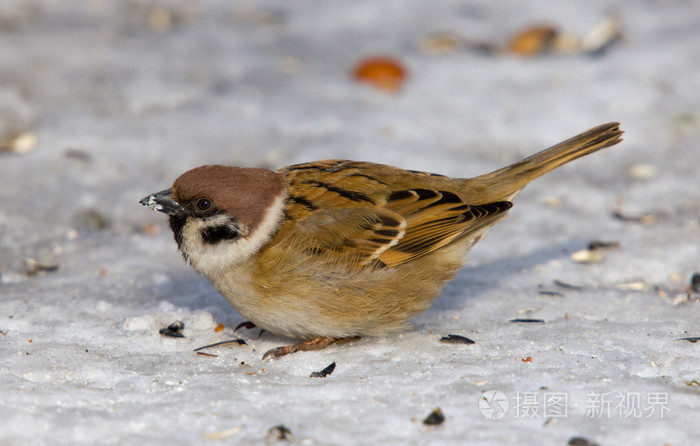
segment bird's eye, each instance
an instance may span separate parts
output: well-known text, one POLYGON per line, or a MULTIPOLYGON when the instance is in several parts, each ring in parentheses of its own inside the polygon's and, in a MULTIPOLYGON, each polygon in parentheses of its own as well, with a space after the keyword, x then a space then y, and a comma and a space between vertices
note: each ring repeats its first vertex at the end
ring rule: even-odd
POLYGON ((198 210, 202 211, 206 211, 212 208, 213 204, 212 200, 211 200, 207 198, 201 198, 196 201, 195 205, 198 210))

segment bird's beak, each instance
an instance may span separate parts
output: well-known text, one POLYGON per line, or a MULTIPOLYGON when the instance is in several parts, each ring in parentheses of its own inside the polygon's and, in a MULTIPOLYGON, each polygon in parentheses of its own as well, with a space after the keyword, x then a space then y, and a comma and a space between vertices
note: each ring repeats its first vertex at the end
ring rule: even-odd
POLYGON ((182 206, 172 198, 173 189, 171 188, 150 195, 140 200, 140 204, 153 210, 165 213, 172 216, 175 215, 180 214, 185 211, 182 206))

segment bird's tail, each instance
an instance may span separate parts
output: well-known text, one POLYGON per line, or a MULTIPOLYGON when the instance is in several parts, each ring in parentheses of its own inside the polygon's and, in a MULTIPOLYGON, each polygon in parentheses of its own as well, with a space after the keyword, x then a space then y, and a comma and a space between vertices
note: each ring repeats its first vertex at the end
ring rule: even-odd
POLYGON ((600 125, 504 168, 467 180, 464 189, 471 200, 470 204, 479 204, 500 201, 509 201, 531 181, 560 166, 578 158, 595 152, 619 143, 623 134, 617 121, 600 125))

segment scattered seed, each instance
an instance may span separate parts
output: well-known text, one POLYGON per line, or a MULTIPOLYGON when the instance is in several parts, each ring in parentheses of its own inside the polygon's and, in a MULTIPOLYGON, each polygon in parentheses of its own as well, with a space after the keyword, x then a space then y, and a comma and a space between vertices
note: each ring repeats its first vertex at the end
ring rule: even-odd
POLYGON ((640 281, 635 282, 616 284, 616 288, 622 290, 642 291, 647 288, 645 283, 641 281, 640 281))
POLYGON ((593 251, 593 250, 586 249, 584 250, 577 251, 571 254, 571 260, 578 263, 594 263, 602 261, 605 257, 597 250, 593 251))
POLYGON ((25 154, 34 150, 37 144, 38 140, 37 136, 34 133, 26 131, 13 131, 6 135, 0 142, 0 152, 5 152, 17 154, 25 154))
POLYGON ((315 371, 311 373, 310 377, 313 378, 326 378, 324 377, 331 375, 334 370, 336 366, 336 365, 335 361, 319 372, 315 371))
POLYGON ((442 411, 438 406, 423 420, 423 424, 431 426, 440 425, 445 421, 445 417, 442 411))
POLYGON ((64 158, 75 160, 83 163, 88 164, 92 162, 92 156, 87 152, 83 150, 74 148, 69 148, 64 151, 64 158))
POLYGON ((582 38, 580 46, 583 52, 595 54, 601 54, 616 42, 620 40, 623 36, 621 23, 619 18, 613 15, 606 18, 582 38))
POLYGON ((476 342, 464 336, 452 334, 448 334, 447 336, 440 338, 440 342, 444 343, 453 344, 461 344, 470 345, 476 342))
POLYGON ((582 289, 583 291, 583 287, 580 286, 567 283, 560 280, 554 280, 554 284, 563 288, 581 291, 582 289))
POLYGON ((235 332, 241 328, 251 329, 256 328, 256 325, 253 323, 249 321, 244 321, 236 326, 234 329, 235 332))
POLYGON ((268 442, 271 441, 275 441, 286 440, 291 442, 295 442, 296 440, 292 433, 290 429, 283 425, 278 425, 273 427, 268 430, 267 438, 268 442))
POLYGON ((208 440, 219 441, 225 440, 238 434, 242 431, 242 427, 238 426, 233 428, 227 429, 221 431, 205 434, 204 433, 203 437, 208 440))
POLYGON ((614 217, 622 221, 638 223, 646 225, 651 224, 655 222, 657 217, 655 214, 651 213, 640 214, 638 215, 626 214, 619 210, 614 210, 612 214, 614 217))
MULTIPOLYGON (((239 331, 237 330, 241 328, 252 329, 257 327, 253 322, 249 321, 244 321, 236 326, 233 331, 239 331)), ((265 330, 264 329, 260 329, 260 331, 258 336, 260 339, 265 332, 265 330)))
POLYGON ((224 324, 220 323, 215 327, 214 331, 216 332, 220 332, 223 331, 225 327, 224 324))
POLYGON ((517 318, 509 321, 509 322, 514 323, 545 323, 545 320, 540 319, 524 318, 517 318))
POLYGON ((619 242, 613 241, 599 241, 595 240, 597 241, 591 241, 588 245, 588 250, 595 251, 593 250, 604 249, 618 249, 620 245, 619 246, 619 242))
POLYGON ((25 274, 28 276, 36 276, 34 275, 50 272, 54 272, 58 270, 59 266, 58 264, 41 263, 32 258, 26 258, 25 261, 25 274))
POLYGON ((175 321, 175 322, 166 327, 159 330, 159 333, 164 336, 173 337, 184 338, 185 336, 181 332, 184 328, 184 322, 180 321, 175 321))
POLYGON ((595 442, 584 437, 577 436, 575 437, 571 437, 568 441, 568 445, 571 446, 599 446, 599 444, 595 442))
POLYGON ((522 362, 531 363, 533 361, 532 357, 528 356, 529 357, 523 358, 521 360, 522 362))
POLYGON ((164 336, 182 338, 186 337, 182 333, 173 331, 169 329, 165 328, 159 330, 159 333, 164 336))
POLYGON ((362 82, 389 93, 397 93, 405 81, 407 76, 407 71, 399 60, 392 57, 382 56, 378 56, 365 59, 359 62, 352 72, 352 77, 357 81, 362 82))
POLYGON ((698 343, 696 342, 700 341, 700 337, 687 337, 683 338, 675 339, 678 341, 686 341, 692 343, 698 343))
POLYGON ((552 26, 548 25, 534 25, 515 34, 509 41, 508 48, 511 53, 521 56, 535 56, 550 51, 558 34, 558 30, 552 26))
POLYGON ((558 297, 563 297, 565 296, 563 293, 555 291, 541 290, 537 292, 539 293, 538 294, 542 295, 558 297))
POLYGON ((204 349, 227 344, 236 343, 239 345, 247 345, 247 343, 245 340, 238 338, 240 339, 235 339, 231 340, 223 341, 196 348, 193 351, 197 352, 204 349))
MULTIPOLYGON (((426 37, 420 45, 421 50, 426 53, 438 53, 458 50, 464 47, 492 56, 508 53, 524 57, 534 57, 549 54, 578 54, 601 55, 611 46, 622 38, 621 22, 617 16, 609 16, 583 36, 564 31, 551 24, 534 23, 519 31, 512 34, 505 44, 496 42, 476 40, 461 36, 454 33, 444 33, 426 37)), ((640 174, 646 174, 643 168, 640 174)))
POLYGON ((176 321, 174 322, 168 326, 168 329, 170 329, 174 331, 178 331, 183 330, 185 326, 184 322, 180 321, 176 321))

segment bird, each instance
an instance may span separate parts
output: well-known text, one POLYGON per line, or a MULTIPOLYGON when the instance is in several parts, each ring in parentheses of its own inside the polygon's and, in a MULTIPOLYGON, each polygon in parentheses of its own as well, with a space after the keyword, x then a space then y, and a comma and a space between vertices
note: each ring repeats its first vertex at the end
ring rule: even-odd
POLYGON ((381 336, 407 329, 410 319, 426 310, 465 263, 468 252, 493 225, 504 218, 512 206, 512 199, 531 181, 568 162, 621 142, 620 123, 612 122, 591 129, 504 168, 472 178, 456 178, 369 162, 335 159, 296 164, 276 169, 211 165, 196 167, 180 175, 168 189, 146 196, 139 203, 167 215, 179 251, 193 269, 211 281, 217 290, 248 322, 241 324, 300 341, 266 351, 262 360, 301 351, 318 350, 334 343, 354 341, 366 336, 381 336))

